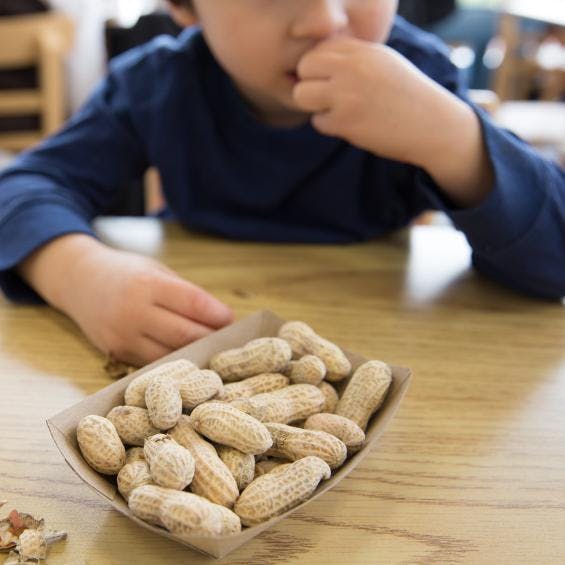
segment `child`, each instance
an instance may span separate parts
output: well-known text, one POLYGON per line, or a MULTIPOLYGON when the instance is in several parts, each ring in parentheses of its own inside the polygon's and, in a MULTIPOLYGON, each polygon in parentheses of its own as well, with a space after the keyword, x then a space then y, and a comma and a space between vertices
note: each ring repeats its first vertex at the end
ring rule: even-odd
POLYGON ((439 41, 395 17, 396 0, 170 0, 173 17, 187 28, 177 40, 163 37, 126 54, 113 63, 109 75, 82 110, 57 135, 22 156, 0 178, 0 264, 2 289, 16 301, 39 296, 74 319, 96 347, 126 362, 143 365, 232 321, 232 311, 212 296, 151 259, 108 248, 94 238, 89 221, 110 208, 120 182, 141 175, 150 164, 159 168, 169 209, 183 225, 240 239, 342 243, 371 239, 407 225, 421 211, 432 208, 445 211, 472 243, 475 267, 493 279, 529 293, 556 298, 565 295, 565 173, 556 165, 546 161, 509 133, 500 130, 459 91, 456 72, 439 41))

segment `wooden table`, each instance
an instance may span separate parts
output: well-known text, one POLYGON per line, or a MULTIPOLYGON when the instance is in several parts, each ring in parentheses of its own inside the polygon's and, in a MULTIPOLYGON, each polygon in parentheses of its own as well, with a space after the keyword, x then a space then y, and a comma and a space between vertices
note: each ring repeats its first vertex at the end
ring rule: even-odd
MULTIPOLYGON (((352 246, 270 245, 228 242, 184 232, 175 225, 165 227, 152 220, 109 220, 98 224, 103 238, 116 245, 153 255, 235 307, 238 318, 267 307, 286 319, 298 318, 308 321, 321 333, 360 354, 413 368, 413 384, 379 447, 338 487, 221 561, 229 564, 500 563, 565 563, 565 313, 561 305, 518 296, 479 277, 469 269, 469 250, 462 236, 448 227, 421 227, 383 241, 352 246)), ((68 530, 69 539, 51 548, 49 563, 78 565, 203 563, 212 561, 136 526, 114 510, 75 476, 55 449, 44 420, 112 382, 102 369, 103 359, 64 316, 45 308, 13 305, 0 302, 0 499, 9 499, 0 516, 14 508, 44 517, 49 528, 68 530)))

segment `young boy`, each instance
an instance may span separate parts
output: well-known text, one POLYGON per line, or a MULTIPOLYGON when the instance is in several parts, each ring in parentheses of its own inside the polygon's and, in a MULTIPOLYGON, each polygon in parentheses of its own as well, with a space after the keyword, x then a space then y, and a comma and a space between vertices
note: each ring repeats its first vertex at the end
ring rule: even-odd
POLYGON ((170 0, 172 14, 186 29, 177 40, 162 37, 119 58, 91 99, 60 133, 21 157, 0 178, 0 267, 5 294, 19 301, 39 296, 74 319, 96 347, 134 365, 151 361, 232 321, 230 308, 152 259, 108 248, 94 238, 89 221, 109 208, 121 181, 140 176, 149 164, 159 168, 169 209, 186 227, 206 230, 234 238, 270 241, 351 242, 372 238, 407 225, 422 210, 434 208, 445 211, 473 245, 475 267, 488 276, 523 291, 554 298, 565 296, 565 174, 557 165, 547 162, 509 133, 497 128, 459 92, 456 72, 439 42, 396 17, 396 0, 170 0))

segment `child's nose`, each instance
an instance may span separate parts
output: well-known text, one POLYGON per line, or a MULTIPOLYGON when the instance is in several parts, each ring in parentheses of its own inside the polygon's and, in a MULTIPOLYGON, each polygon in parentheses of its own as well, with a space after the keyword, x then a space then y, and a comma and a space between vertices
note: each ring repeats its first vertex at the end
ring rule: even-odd
POLYGON ((291 32, 294 37, 322 40, 337 35, 344 30, 348 26, 349 20, 347 12, 344 5, 344 0, 305 0, 301 8, 293 23, 291 32))

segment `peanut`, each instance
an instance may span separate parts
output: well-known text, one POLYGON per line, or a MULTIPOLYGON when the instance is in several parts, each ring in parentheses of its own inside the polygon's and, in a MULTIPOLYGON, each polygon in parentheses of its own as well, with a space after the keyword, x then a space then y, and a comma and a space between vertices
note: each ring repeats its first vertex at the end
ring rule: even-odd
POLYGON ((172 437, 162 434, 158 434, 147 439, 145 443, 145 456, 149 466, 151 477, 156 484, 163 487, 178 490, 182 490, 188 486, 193 478, 195 470, 195 462, 190 452, 185 448, 176 442, 172 437))
POLYGON ((290 361, 292 353, 289 345, 282 339, 270 337, 265 337, 252 340, 242 347, 223 351, 213 356, 210 362, 210 368, 218 373, 224 382, 236 381, 264 373, 275 373, 283 371, 290 361))
POLYGON ((125 391, 125 404, 131 406, 146 407, 145 398, 146 389, 150 381, 159 376, 168 376, 176 380, 176 377, 182 378, 199 368, 193 363, 185 359, 182 359, 165 363, 147 371, 134 379, 129 383, 125 391))
POLYGON ((297 384, 269 393, 264 393, 245 399, 232 401, 231 405, 262 422, 288 423, 304 419, 311 415, 319 412, 324 404, 325 400, 323 393, 315 386, 307 384, 297 384))
POLYGON ((241 531, 241 521, 239 517, 231 510, 221 505, 216 505, 218 509, 222 516, 222 530, 220 535, 228 535, 242 532, 241 531))
POLYGON ((347 448, 342 441, 330 434, 322 431, 306 430, 283 424, 267 423, 265 425, 271 434, 274 446, 265 453, 269 456, 284 458, 294 461, 309 456, 315 456, 323 460, 333 469, 339 467, 344 461, 347 455, 347 448))
POLYGON ((294 384, 274 392, 274 394, 279 398, 291 401, 295 406, 295 413, 294 417, 297 419, 304 419, 313 413, 319 412, 325 403, 325 397, 319 388, 310 384, 302 383, 304 384, 294 384))
POLYGON ((222 380, 216 372, 209 370, 195 370, 187 374, 179 374, 172 377, 176 383, 182 400, 182 405, 183 409, 190 409, 211 398, 222 390, 223 386, 222 380))
POLYGON ((295 356, 301 357, 307 354, 311 354, 316 356, 321 359, 327 369, 326 380, 334 382, 342 380, 350 374, 351 370, 351 364, 340 348, 338 346, 316 334, 314 330, 304 322, 296 321, 292 321, 284 324, 280 329, 278 333, 279 337, 287 341, 292 348, 292 352, 295 356))
POLYGON ((299 504, 310 497, 322 479, 330 479, 331 471, 327 463, 317 457, 308 456, 297 461, 277 473, 268 473, 254 480, 243 492, 236 503, 234 509, 245 526, 253 526, 283 513, 299 504))
POLYGON ((219 445, 217 448, 217 452, 220 458, 228 468, 234 477, 238 486, 240 493, 253 480, 255 469, 255 458, 253 455, 244 453, 231 447, 219 445))
POLYGON ((258 477, 271 472, 279 472, 276 470, 284 470, 287 466, 291 464, 287 460, 274 458, 269 458, 262 461, 258 461, 255 466, 255 476, 258 477))
POLYGON ((147 438, 144 443, 144 457, 146 461, 150 464, 154 456, 162 449, 164 445, 174 442, 174 438, 167 434, 159 433, 154 435, 147 438))
POLYGON ((161 430, 166 430, 171 428, 176 424, 182 413, 182 400, 180 394, 176 385, 172 378, 165 376, 160 376, 151 380, 146 389, 145 397, 150 421, 157 428, 161 430))
POLYGON ((286 374, 289 376, 292 383, 305 383, 313 385, 318 385, 324 378, 326 374, 326 368, 322 360, 314 355, 306 355, 295 361, 291 361, 286 374))
POLYGON ((169 433, 178 443, 190 451, 195 461, 195 473, 190 488, 193 492, 205 497, 214 502, 229 508, 233 507, 235 501, 239 494, 236 482, 227 466, 222 462, 213 446, 202 438, 192 427, 189 416, 182 415, 177 425, 169 433))
POLYGON ((209 536, 226 535, 241 532, 241 523, 239 517, 231 511, 200 496, 185 492, 152 485, 144 485, 134 489, 129 496, 128 504, 134 515, 143 520, 166 528, 174 534, 186 539, 190 536, 209 536))
POLYGON ((372 360, 365 363, 359 367, 351 378, 334 412, 353 421, 365 432, 370 416, 381 406, 392 381, 392 375, 390 367, 381 361, 372 360))
POLYGON ((152 425, 149 417, 147 409, 133 406, 116 406, 106 416, 114 425, 121 440, 126 444, 137 446, 142 446, 146 437, 159 433, 159 430, 152 425))
POLYGON ((321 411, 325 413, 333 413, 337 405, 339 398, 338 394, 334 387, 330 384, 324 381, 317 385, 324 395, 325 399, 324 405, 321 411))
POLYGON ((208 402, 197 407, 191 412, 190 420, 193 427, 197 432, 218 443, 229 446, 249 454, 257 454, 265 452, 272 444, 270 434, 263 424, 254 418, 228 404, 219 402, 208 402))
POLYGON ((230 510, 195 494, 184 492, 180 492, 166 498, 160 508, 160 519, 167 529, 174 534, 189 541, 191 536, 211 537, 241 532, 241 523, 239 517, 230 510))
POLYGON ((165 446, 156 456, 151 462, 150 469, 151 476, 154 482, 160 486, 178 490, 182 490, 188 486, 193 479, 195 468, 195 464, 190 452, 181 446, 171 444, 165 446))
POLYGON ((117 475, 117 488, 127 502, 131 492, 136 488, 146 484, 153 484, 153 482, 147 462, 144 460, 138 460, 125 464, 117 475))
POLYGON ((133 447, 126 450, 126 457, 125 464, 131 463, 135 461, 142 460, 144 461, 145 459, 144 449, 141 447, 133 447))
POLYGON ((133 514, 137 517, 147 522, 164 527, 160 517, 161 506, 168 497, 179 492, 174 490, 154 485, 147 484, 138 487, 131 491, 128 501, 128 505, 133 514))
POLYGON ((349 454, 356 452, 361 448, 365 440, 365 433, 356 423, 349 419, 335 414, 327 413, 320 413, 309 417, 304 424, 304 429, 323 431, 328 433, 338 438, 346 445, 349 454))
POLYGON ((82 418, 77 427, 77 438, 80 449, 85 459, 90 466, 97 471, 103 474, 114 475, 118 473, 125 463, 125 449, 123 444, 119 437, 115 427, 109 420, 101 416, 95 415, 90 415, 82 418))
POLYGON ((247 398, 258 394, 272 392, 289 385, 289 378, 279 373, 266 373, 235 382, 224 385, 214 399, 219 401, 230 402, 233 400, 247 398))

